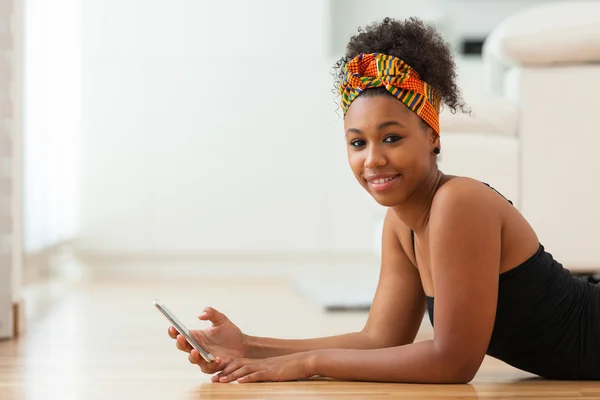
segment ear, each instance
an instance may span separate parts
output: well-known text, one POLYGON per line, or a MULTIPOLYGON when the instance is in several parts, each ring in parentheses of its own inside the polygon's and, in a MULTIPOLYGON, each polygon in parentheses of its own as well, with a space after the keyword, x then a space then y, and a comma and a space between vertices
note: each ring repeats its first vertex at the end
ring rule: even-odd
POLYGON ((429 127, 427 133, 430 143, 431 147, 439 147, 441 150, 440 135, 434 131, 431 127, 429 127))

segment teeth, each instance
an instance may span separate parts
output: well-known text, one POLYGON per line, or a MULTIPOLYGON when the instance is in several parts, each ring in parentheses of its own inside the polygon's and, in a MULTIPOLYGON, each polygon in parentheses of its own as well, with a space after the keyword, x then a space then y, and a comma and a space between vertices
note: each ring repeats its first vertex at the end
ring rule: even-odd
POLYGON ((394 178, 395 177, 389 177, 391 178, 386 178, 382 179, 374 180, 372 182, 377 184, 381 184, 386 182, 394 178))

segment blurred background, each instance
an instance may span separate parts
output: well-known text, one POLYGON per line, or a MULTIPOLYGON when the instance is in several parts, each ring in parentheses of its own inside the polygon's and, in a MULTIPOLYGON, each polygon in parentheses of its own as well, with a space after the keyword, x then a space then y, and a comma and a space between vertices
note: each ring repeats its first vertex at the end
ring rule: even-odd
POLYGON ((379 269, 379 234, 384 211, 354 180, 347 163, 340 112, 330 70, 357 28, 388 16, 401 19, 416 16, 436 26, 455 52, 461 89, 475 116, 490 114, 485 126, 450 115, 441 126, 458 133, 447 143, 441 167, 444 172, 493 179, 490 183, 525 209, 521 192, 519 145, 511 124, 518 119, 516 96, 493 93, 482 57, 484 41, 503 20, 529 7, 551 2, 542 0, 369 0, 242 1, 160 0, 2 0, 6 38, 13 32, 11 90, 3 92, 4 119, 10 122, 11 139, 0 143, 14 148, 6 157, 5 196, 12 198, 10 236, 3 260, 5 298, 20 299, 23 288, 52 276, 73 279, 104 278, 128 280, 161 279, 181 280, 191 277, 284 277, 292 279, 301 293, 325 306, 368 307, 379 269), (455 153, 471 136, 477 136, 490 152, 455 153), (503 156, 502 163, 485 162, 503 156))

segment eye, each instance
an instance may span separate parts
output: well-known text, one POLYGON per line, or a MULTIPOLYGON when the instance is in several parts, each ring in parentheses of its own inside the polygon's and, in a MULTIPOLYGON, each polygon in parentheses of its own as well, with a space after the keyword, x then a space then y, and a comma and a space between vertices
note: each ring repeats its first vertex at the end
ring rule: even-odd
POLYGON ((350 145, 353 147, 360 147, 364 146, 365 142, 364 140, 360 139, 355 139, 350 142, 350 145))
POLYGON ((387 137, 386 137, 384 141, 384 142, 391 143, 399 141, 402 137, 397 135, 391 135, 387 137))

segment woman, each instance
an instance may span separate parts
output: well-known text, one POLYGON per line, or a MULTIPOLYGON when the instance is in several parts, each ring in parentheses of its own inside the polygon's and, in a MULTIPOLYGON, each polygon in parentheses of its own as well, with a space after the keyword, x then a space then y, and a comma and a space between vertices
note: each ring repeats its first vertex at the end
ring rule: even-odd
POLYGON ((192 333, 218 357, 209 365, 171 327, 168 334, 177 340, 177 348, 190 353, 189 359, 207 373, 216 373, 212 381, 241 382, 295 380, 317 375, 346 380, 436 383, 466 383, 473 379, 486 354, 543 377, 558 379, 600 379, 600 288, 575 278, 547 253, 528 223, 509 201, 488 185, 469 178, 444 175, 436 166, 441 147, 438 116, 442 102, 454 112, 465 109, 455 83, 455 71, 451 51, 436 31, 415 19, 404 21, 386 19, 352 36, 345 56, 337 65, 349 163, 357 180, 378 203, 389 208, 384 221, 382 263, 376 295, 363 331, 319 339, 289 340, 251 337, 243 334, 233 323, 215 309, 207 308, 199 319, 212 321, 213 327, 192 333), (434 340, 413 343, 426 308, 434 329, 434 340))

